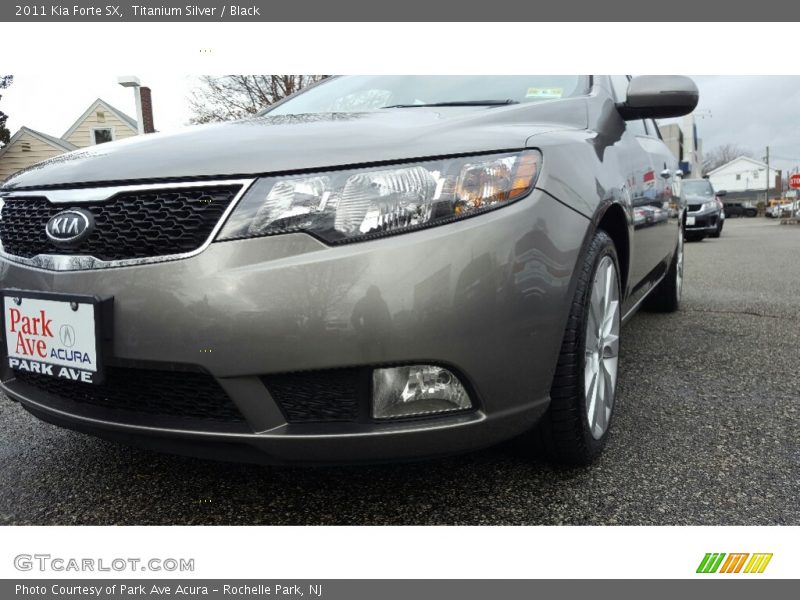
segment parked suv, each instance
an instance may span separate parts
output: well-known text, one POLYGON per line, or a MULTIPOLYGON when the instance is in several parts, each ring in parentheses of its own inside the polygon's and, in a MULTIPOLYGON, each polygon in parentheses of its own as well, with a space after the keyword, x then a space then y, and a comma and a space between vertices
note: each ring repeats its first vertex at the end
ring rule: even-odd
POLYGON ((724 206, 724 211, 727 216, 734 217, 756 217, 758 214, 758 208, 749 202, 726 202, 724 206))
POLYGON ((719 199, 727 194, 723 191, 715 192, 709 180, 705 179, 690 179, 682 182, 681 191, 687 206, 686 229, 686 240, 700 240, 706 237, 719 238, 724 225, 725 213, 723 209, 723 202, 719 199))
POLYGON ((684 115, 694 109, 699 94, 692 80, 676 76, 518 76, 378 76, 330 78, 249 119, 145 136, 75 151, 13 175, 1 188, 0 267, 4 320, 2 390, 42 420, 109 438, 144 443, 155 448, 217 458, 282 462, 359 462, 427 457, 481 447, 533 430, 554 461, 589 463, 607 442, 616 397, 621 326, 643 302, 663 312, 678 309, 683 281, 683 203, 671 195, 678 163, 662 141, 654 118, 684 115))

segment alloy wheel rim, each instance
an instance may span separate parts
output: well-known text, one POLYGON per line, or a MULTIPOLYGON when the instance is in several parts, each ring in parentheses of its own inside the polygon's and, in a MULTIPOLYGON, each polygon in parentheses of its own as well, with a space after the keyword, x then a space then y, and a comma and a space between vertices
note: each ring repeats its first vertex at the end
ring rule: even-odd
POLYGON ((603 256, 595 273, 589 304, 589 314, 586 327, 585 346, 584 390, 587 420, 590 432, 595 439, 600 439, 608 428, 614 403, 618 366, 620 319, 619 286, 616 266, 610 256, 603 256))

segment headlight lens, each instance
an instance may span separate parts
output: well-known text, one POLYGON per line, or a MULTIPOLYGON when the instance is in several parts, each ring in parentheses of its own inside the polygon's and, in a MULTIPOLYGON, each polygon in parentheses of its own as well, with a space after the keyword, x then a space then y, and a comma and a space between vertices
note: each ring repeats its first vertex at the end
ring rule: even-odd
POLYGON ((520 152, 444 159, 411 164, 336 171, 299 176, 267 177, 256 182, 226 223, 218 239, 227 240, 300 231, 308 232, 330 243, 373 237, 436 224, 490 210, 526 196, 534 186, 540 169, 541 154, 533 149, 520 152))
POLYGON ((709 202, 705 202, 702 206, 702 211, 709 211, 716 210, 718 207, 716 201, 711 201, 709 202))

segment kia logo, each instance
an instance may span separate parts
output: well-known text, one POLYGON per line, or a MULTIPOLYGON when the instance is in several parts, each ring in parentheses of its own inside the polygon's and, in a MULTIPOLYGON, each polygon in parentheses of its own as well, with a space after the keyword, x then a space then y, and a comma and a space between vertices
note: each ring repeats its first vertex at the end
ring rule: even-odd
POLYGON ((90 212, 80 209, 74 209, 61 212, 55 215, 47 222, 46 229, 47 236, 54 244, 64 246, 76 245, 88 237, 94 229, 94 218, 90 212))

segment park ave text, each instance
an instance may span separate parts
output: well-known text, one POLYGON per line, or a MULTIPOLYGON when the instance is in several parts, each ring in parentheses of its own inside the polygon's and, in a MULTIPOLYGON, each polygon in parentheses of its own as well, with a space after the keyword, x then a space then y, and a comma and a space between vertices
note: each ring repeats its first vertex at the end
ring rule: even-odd
POLYGON ((93 382, 93 374, 83 369, 87 366, 92 369, 92 360, 89 354, 80 350, 61 347, 56 343, 57 339, 53 331, 53 319, 49 318, 45 310, 40 310, 36 317, 24 315, 17 308, 11 308, 6 316, 9 355, 13 347, 15 356, 8 356, 9 368, 89 383, 93 382), (40 360, 55 362, 66 362, 75 367, 46 364, 40 360))
POLYGON ((44 5, 26 4, 24 5, 15 5, 15 15, 27 17, 67 17, 100 18, 106 20, 110 18, 121 18, 125 16, 142 17, 180 17, 222 19, 229 17, 261 17, 260 7, 253 5, 227 5, 207 7, 188 4, 184 6, 107 5, 91 5, 87 6, 52 4, 44 5))
POLYGON ((38 317, 24 316, 18 309, 12 308, 9 311, 9 334, 16 334, 12 340, 16 343, 15 353, 24 357, 48 359, 57 359, 78 364, 91 364, 91 360, 87 353, 80 351, 48 346, 55 338, 51 327, 53 320, 47 317, 46 311, 41 310, 38 317))

